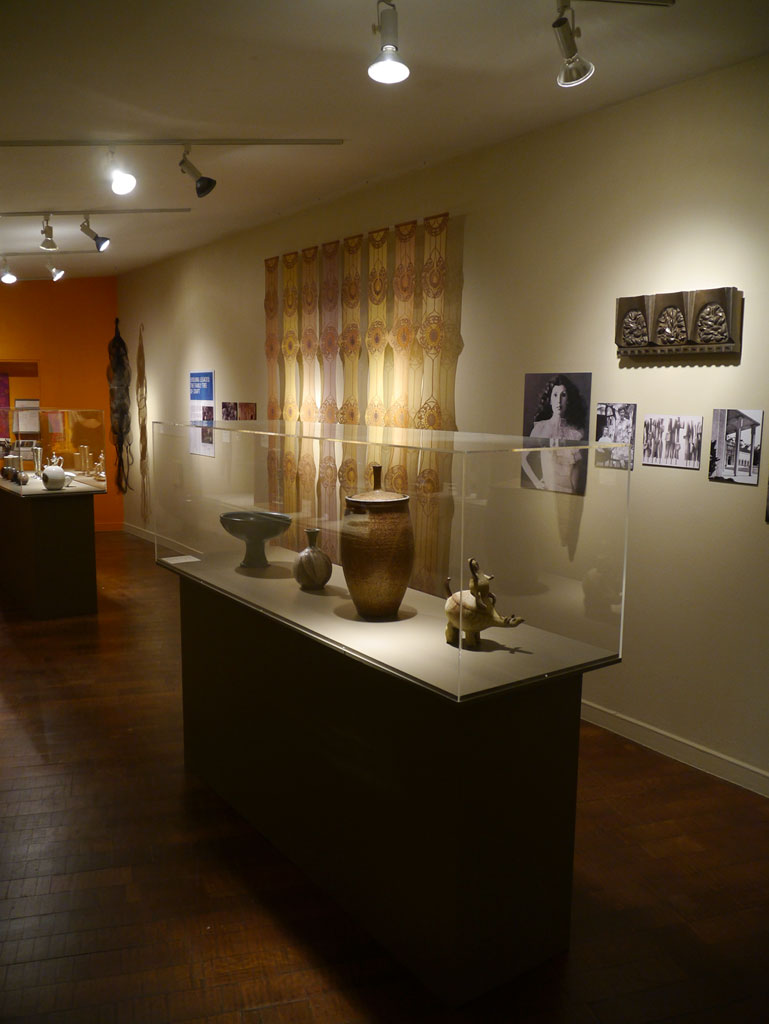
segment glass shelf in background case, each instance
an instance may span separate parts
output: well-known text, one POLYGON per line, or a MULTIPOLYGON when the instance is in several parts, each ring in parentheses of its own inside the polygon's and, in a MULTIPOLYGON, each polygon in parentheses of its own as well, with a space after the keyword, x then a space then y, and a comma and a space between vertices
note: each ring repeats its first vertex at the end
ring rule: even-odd
POLYGON ((31 405, 17 406, 0 408, 0 488, 26 498, 33 497, 106 492, 104 415, 102 410, 45 408, 31 405), (45 466, 58 465, 64 474, 61 487, 47 488, 42 476, 45 466))

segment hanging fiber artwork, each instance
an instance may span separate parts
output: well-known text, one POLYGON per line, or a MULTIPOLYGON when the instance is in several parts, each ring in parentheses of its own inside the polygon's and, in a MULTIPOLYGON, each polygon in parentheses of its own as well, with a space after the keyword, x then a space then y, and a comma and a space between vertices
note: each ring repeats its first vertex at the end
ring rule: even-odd
POLYGON ((128 478, 130 466, 133 462, 133 456, 131 450, 130 390, 131 372, 126 345, 119 332, 119 320, 115 318, 115 335, 108 344, 109 364, 107 371, 110 394, 110 422, 111 438, 116 450, 116 486, 121 493, 125 493, 129 488, 128 478))
POLYGON ((384 428, 456 431, 455 386, 461 350, 462 226, 444 213, 342 238, 265 260, 264 295, 268 406, 270 421, 284 421, 272 438, 268 466, 270 507, 293 515, 295 536, 283 535, 282 546, 304 548, 303 519, 322 530, 317 545, 336 562, 338 523, 344 516, 345 498, 360 491, 365 481, 371 484, 373 463, 382 465, 386 489, 411 494, 416 546, 412 585, 425 592, 441 595, 448 569, 453 509, 451 482, 453 455, 384 438, 384 428), (340 432, 305 432, 296 423, 340 424, 340 432), (358 427, 363 421, 369 429, 368 444, 360 444, 358 427), (282 473, 277 460, 283 451, 282 473))

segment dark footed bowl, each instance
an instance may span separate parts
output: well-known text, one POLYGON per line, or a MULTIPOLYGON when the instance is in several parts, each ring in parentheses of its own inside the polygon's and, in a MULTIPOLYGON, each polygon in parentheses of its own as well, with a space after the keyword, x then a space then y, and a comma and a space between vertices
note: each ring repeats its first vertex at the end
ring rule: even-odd
POLYGON ((220 515, 220 522, 226 531, 246 544, 246 553, 240 565, 247 568, 263 568, 269 565, 264 549, 265 542, 283 533, 291 524, 291 516, 281 513, 254 509, 227 512, 220 515))

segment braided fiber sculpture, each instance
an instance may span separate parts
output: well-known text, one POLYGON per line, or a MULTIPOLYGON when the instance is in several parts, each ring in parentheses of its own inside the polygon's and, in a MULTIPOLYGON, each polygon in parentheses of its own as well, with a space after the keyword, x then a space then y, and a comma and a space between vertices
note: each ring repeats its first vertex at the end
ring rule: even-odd
POLYGON ((133 462, 131 449, 130 394, 129 393, 131 374, 126 345, 119 332, 119 320, 115 318, 115 335, 109 343, 109 364, 107 371, 110 393, 110 422, 111 438, 116 450, 116 486, 121 493, 125 493, 129 488, 128 478, 130 466, 133 462))

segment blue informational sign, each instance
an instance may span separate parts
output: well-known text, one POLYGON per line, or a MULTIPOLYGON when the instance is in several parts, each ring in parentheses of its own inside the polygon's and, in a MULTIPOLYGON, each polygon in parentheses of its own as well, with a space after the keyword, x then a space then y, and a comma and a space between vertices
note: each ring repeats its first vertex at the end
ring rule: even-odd
POLYGON ((195 371, 190 373, 190 401, 208 401, 213 402, 214 396, 214 375, 213 371, 195 371))
POLYGON ((190 453, 213 457, 215 453, 215 435, 213 427, 215 407, 214 398, 214 370, 207 371, 191 371, 189 375, 190 387, 190 422, 199 425, 190 429, 190 453))

